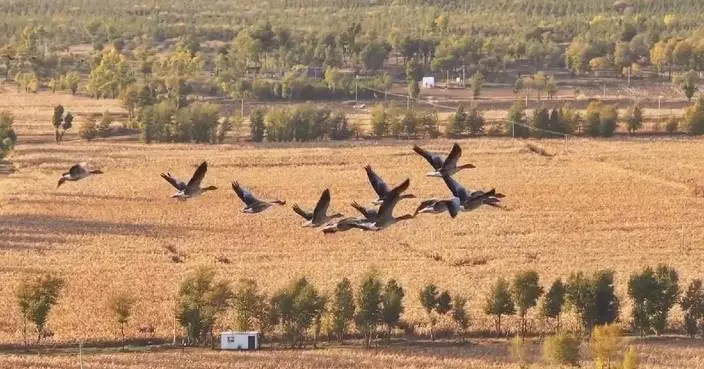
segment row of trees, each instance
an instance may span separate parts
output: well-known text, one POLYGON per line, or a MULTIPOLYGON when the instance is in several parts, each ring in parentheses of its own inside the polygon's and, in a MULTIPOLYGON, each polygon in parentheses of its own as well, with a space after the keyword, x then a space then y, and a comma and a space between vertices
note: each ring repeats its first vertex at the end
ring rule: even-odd
MULTIPOLYGON (((271 295, 261 292, 255 280, 241 279, 233 289, 229 281, 217 278, 215 271, 208 268, 199 268, 181 282, 177 297, 177 319, 185 330, 187 343, 193 344, 208 343, 217 328, 234 325, 239 330, 259 330, 265 338, 278 331, 285 342, 294 347, 301 347, 309 337, 315 345, 322 333, 341 341, 355 329, 369 347, 379 335, 389 340, 398 328, 412 333, 413 327, 402 319, 409 293, 395 280, 382 281, 376 272, 369 272, 355 289, 348 278, 342 279, 330 295, 324 294, 305 278, 295 279, 271 295), (223 322, 222 318, 229 309, 235 309, 235 322, 223 322)), ((547 290, 541 285, 539 276, 535 271, 518 272, 511 281, 499 277, 484 301, 484 313, 495 318, 496 334, 503 335, 502 318, 517 314, 520 319, 519 337, 524 337, 531 332, 529 316, 538 315, 553 322, 553 331, 561 333, 560 318, 568 307, 580 319, 582 332, 592 335, 595 328, 618 322, 622 304, 614 290, 614 271, 602 270, 589 275, 580 272, 571 274, 566 281, 557 278, 547 290), (540 313, 530 314, 537 307, 540 313)), ((682 296, 677 270, 664 265, 632 274, 628 283, 628 295, 633 303, 631 324, 634 330, 642 335, 663 333, 666 329, 670 310, 678 303, 684 312, 686 333, 693 337, 698 333, 704 335, 704 291, 701 280, 692 281, 682 296)), ((64 281, 51 275, 23 281, 16 292, 24 323, 25 344, 29 343, 28 323, 34 325, 37 343, 50 332, 45 328, 50 310, 59 300, 64 281)), ((441 290, 435 284, 427 284, 415 295, 426 313, 431 340, 435 338, 434 328, 440 318, 454 322, 458 337, 463 341, 472 322, 467 307, 467 297, 441 290)), ((123 334, 136 300, 128 294, 119 293, 110 300, 110 307, 123 334)))

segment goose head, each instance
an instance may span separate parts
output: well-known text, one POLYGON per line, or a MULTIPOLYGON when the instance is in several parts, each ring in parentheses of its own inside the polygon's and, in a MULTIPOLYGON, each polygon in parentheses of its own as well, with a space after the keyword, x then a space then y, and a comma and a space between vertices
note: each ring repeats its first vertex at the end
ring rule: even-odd
POLYGON ((63 176, 62 176, 58 179, 57 188, 58 188, 65 182, 68 180, 63 176))

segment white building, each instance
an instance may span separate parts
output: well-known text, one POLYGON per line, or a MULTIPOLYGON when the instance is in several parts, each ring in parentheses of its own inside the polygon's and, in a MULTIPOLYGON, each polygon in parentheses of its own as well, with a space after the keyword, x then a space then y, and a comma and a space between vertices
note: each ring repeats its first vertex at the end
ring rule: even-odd
POLYGON ((221 332, 221 350, 255 350, 259 349, 259 332, 254 331, 248 332, 229 332, 221 332))
POLYGON ((424 77, 422 78, 421 87, 426 88, 434 88, 435 86, 435 81, 434 77, 424 77))

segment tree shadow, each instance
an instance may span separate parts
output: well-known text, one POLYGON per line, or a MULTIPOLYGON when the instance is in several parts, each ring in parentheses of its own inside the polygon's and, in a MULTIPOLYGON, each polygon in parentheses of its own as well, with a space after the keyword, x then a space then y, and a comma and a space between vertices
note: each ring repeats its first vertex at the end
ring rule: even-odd
POLYGON ((26 214, 19 214, 17 215, 8 215, 0 216, 0 233, 6 234, 13 233, 53 234, 66 235, 95 235, 100 234, 119 235, 124 236, 129 235, 148 236, 153 237, 158 234, 157 230, 154 226, 142 224, 132 224, 85 220, 54 216, 26 214))

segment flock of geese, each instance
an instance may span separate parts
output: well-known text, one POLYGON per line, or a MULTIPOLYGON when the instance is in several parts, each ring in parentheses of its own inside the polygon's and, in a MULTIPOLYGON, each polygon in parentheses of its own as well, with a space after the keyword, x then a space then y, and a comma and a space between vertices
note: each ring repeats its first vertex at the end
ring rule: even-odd
MULTIPOLYGON (((453 219, 462 211, 472 211, 483 205, 501 207, 500 203, 504 195, 492 189, 486 192, 468 190, 455 180, 452 175, 463 169, 476 168, 471 164, 457 165, 462 153, 460 146, 455 142, 449 155, 445 157, 427 151, 418 146, 414 146, 413 150, 425 159, 434 169, 425 176, 442 178, 452 194, 446 198, 434 198, 423 200, 412 214, 407 214, 397 217, 393 215, 394 208, 401 199, 417 198, 415 195, 405 193, 411 184, 409 178, 391 189, 374 171, 370 165, 364 166, 369 181, 378 198, 371 203, 376 207, 368 208, 352 201, 351 206, 360 213, 362 217, 346 217, 339 213, 328 214, 331 200, 331 193, 329 189, 324 190, 312 211, 306 211, 297 204, 293 204, 292 208, 294 212, 304 218, 303 227, 322 228, 323 233, 332 233, 345 231, 355 228, 370 231, 379 231, 395 223, 413 218, 422 213, 438 214, 448 212, 453 219)), ((171 197, 182 201, 199 196, 205 192, 217 190, 216 186, 200 187, 208 168, 207 162, 202 162, 187 183, 180 180, 169 173, 162 173, 161 176, 177 190, 171 197)), ((245 206, 240 210, 244 213, 260 213, 275 205, 282 206, 286 204, 286 200, 262 200, 235 181, 232 185, 233 190, 245 206)), ((57 188, 67 181, 77 181, 90 176, 104 173, 99 170, 90 170, 85 162, 73 166, 59 178, 57 188)))

